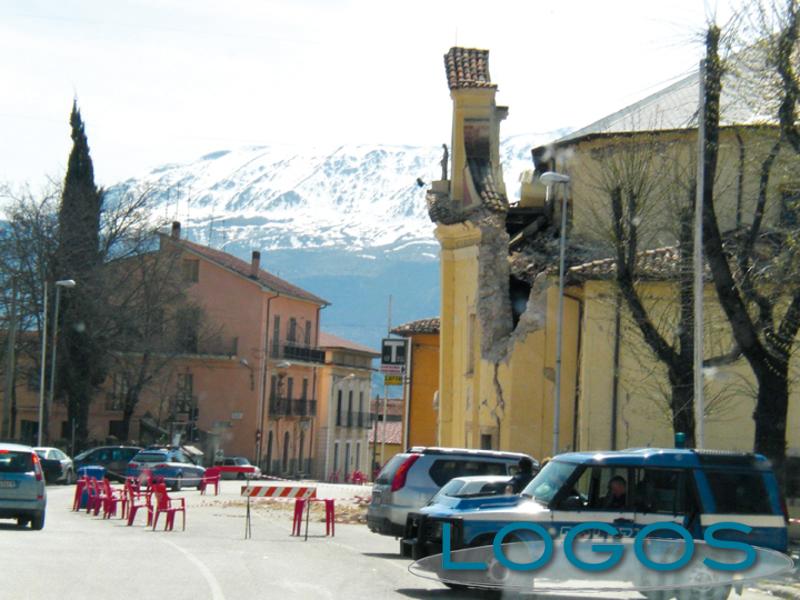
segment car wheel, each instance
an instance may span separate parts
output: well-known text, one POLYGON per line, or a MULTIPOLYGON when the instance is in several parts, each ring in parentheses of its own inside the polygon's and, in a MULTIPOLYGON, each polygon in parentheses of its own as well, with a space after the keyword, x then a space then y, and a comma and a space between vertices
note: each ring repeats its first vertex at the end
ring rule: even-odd
POLYGON ((36 513, 33 517, 31 521, 31 528, 34 530, 39 530, 43 529, 45 521, 45 515, 44 510, 40 512, 36 513))
POLYGON ((70 469, 72 468, 68 469, 65 476, 64 483, 66 485, 71 485, 75 483, 75 475, 72 469, 70 469))
POLYGON ((241 473, 241 472, 237 474, 237 479, 240 480, 244 480, 245 478, 245 477, 244 473, 241 473))
POLYGON ((18 527, 26 527, 30 523, 30 519, 26 517, 17 517, 17 523, 18 527))
POLYGON ((182 474, 179 474, 175 479, 171 489, 176 492, 177 492, 181 491, 182 487, 182 474))

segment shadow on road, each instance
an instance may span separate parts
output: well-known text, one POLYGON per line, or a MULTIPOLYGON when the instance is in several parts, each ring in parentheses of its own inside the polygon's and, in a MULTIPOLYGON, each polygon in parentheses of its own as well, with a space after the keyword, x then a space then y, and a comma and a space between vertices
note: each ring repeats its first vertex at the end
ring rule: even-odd
POLYGON ((407 561, 411 560, 397 553, 390 553, 368 552, 362 552, 362 555, 368 557, 385 559, 389 559, 407 561))

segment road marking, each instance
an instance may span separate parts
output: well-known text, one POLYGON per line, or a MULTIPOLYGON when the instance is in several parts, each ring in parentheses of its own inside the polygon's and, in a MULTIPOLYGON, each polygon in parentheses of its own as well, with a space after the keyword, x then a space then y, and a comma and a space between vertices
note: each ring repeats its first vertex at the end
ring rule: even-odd
POLYGON ((170 541, 163 538, 158 538, 163 542, 171 546, 185 555, 187 559, 195 565, 201 573, 211 589, 212 600, 225 600, 225 597, 217 580, 209 568, 191 553, 187 550, 170 541))

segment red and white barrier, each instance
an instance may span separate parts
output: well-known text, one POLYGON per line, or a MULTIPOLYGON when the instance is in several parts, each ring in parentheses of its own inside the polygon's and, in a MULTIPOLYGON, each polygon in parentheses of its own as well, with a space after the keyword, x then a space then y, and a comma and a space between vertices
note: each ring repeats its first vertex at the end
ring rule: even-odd
POLYGON ((263 498, 276 498, 301 499, 316 498, 316 487, 300 486, 243 486, 241 489, 241 495, 250 498, 258 497, 263 498))

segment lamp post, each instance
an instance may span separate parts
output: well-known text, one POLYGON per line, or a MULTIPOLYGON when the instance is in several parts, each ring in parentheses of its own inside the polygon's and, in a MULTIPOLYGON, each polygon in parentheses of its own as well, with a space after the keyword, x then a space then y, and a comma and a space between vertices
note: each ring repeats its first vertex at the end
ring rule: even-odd
POLYGON ((570 180, 569 176, 549 170, 541 175, 540 181, 547 186, 546 202, 550 201, 550 187, 559 183, 564 184, 564 190, 561 208, 561 219, 559 253, 559 272, 558 303, 556 341, 556 349, 554 391, 553 456, 558 455, 559 448, 560 426, 560 398, 561 370, 563 343, 563 308, 565 269, 566 231, 567 219, 567 187, 570 180))
MULTIPOLYGON (((37 445, 42 446, 43 440, 44 422, 46 418, 45 406, 45 396, 44 392, 47 346, 47 315, 48 285, 46 280, 44 284, 42 346, 40 380, 39 417, 37 441, 37 445)), ((60 294, 61 288, 73 288, 77 284, 73 279, 55 281, 56 291, 56 299, 52 340, 51 372, 47 407, 52 405, 54 393, 55 374, 57 350, 57 341, 58 319, 60 303, 60 294)))

